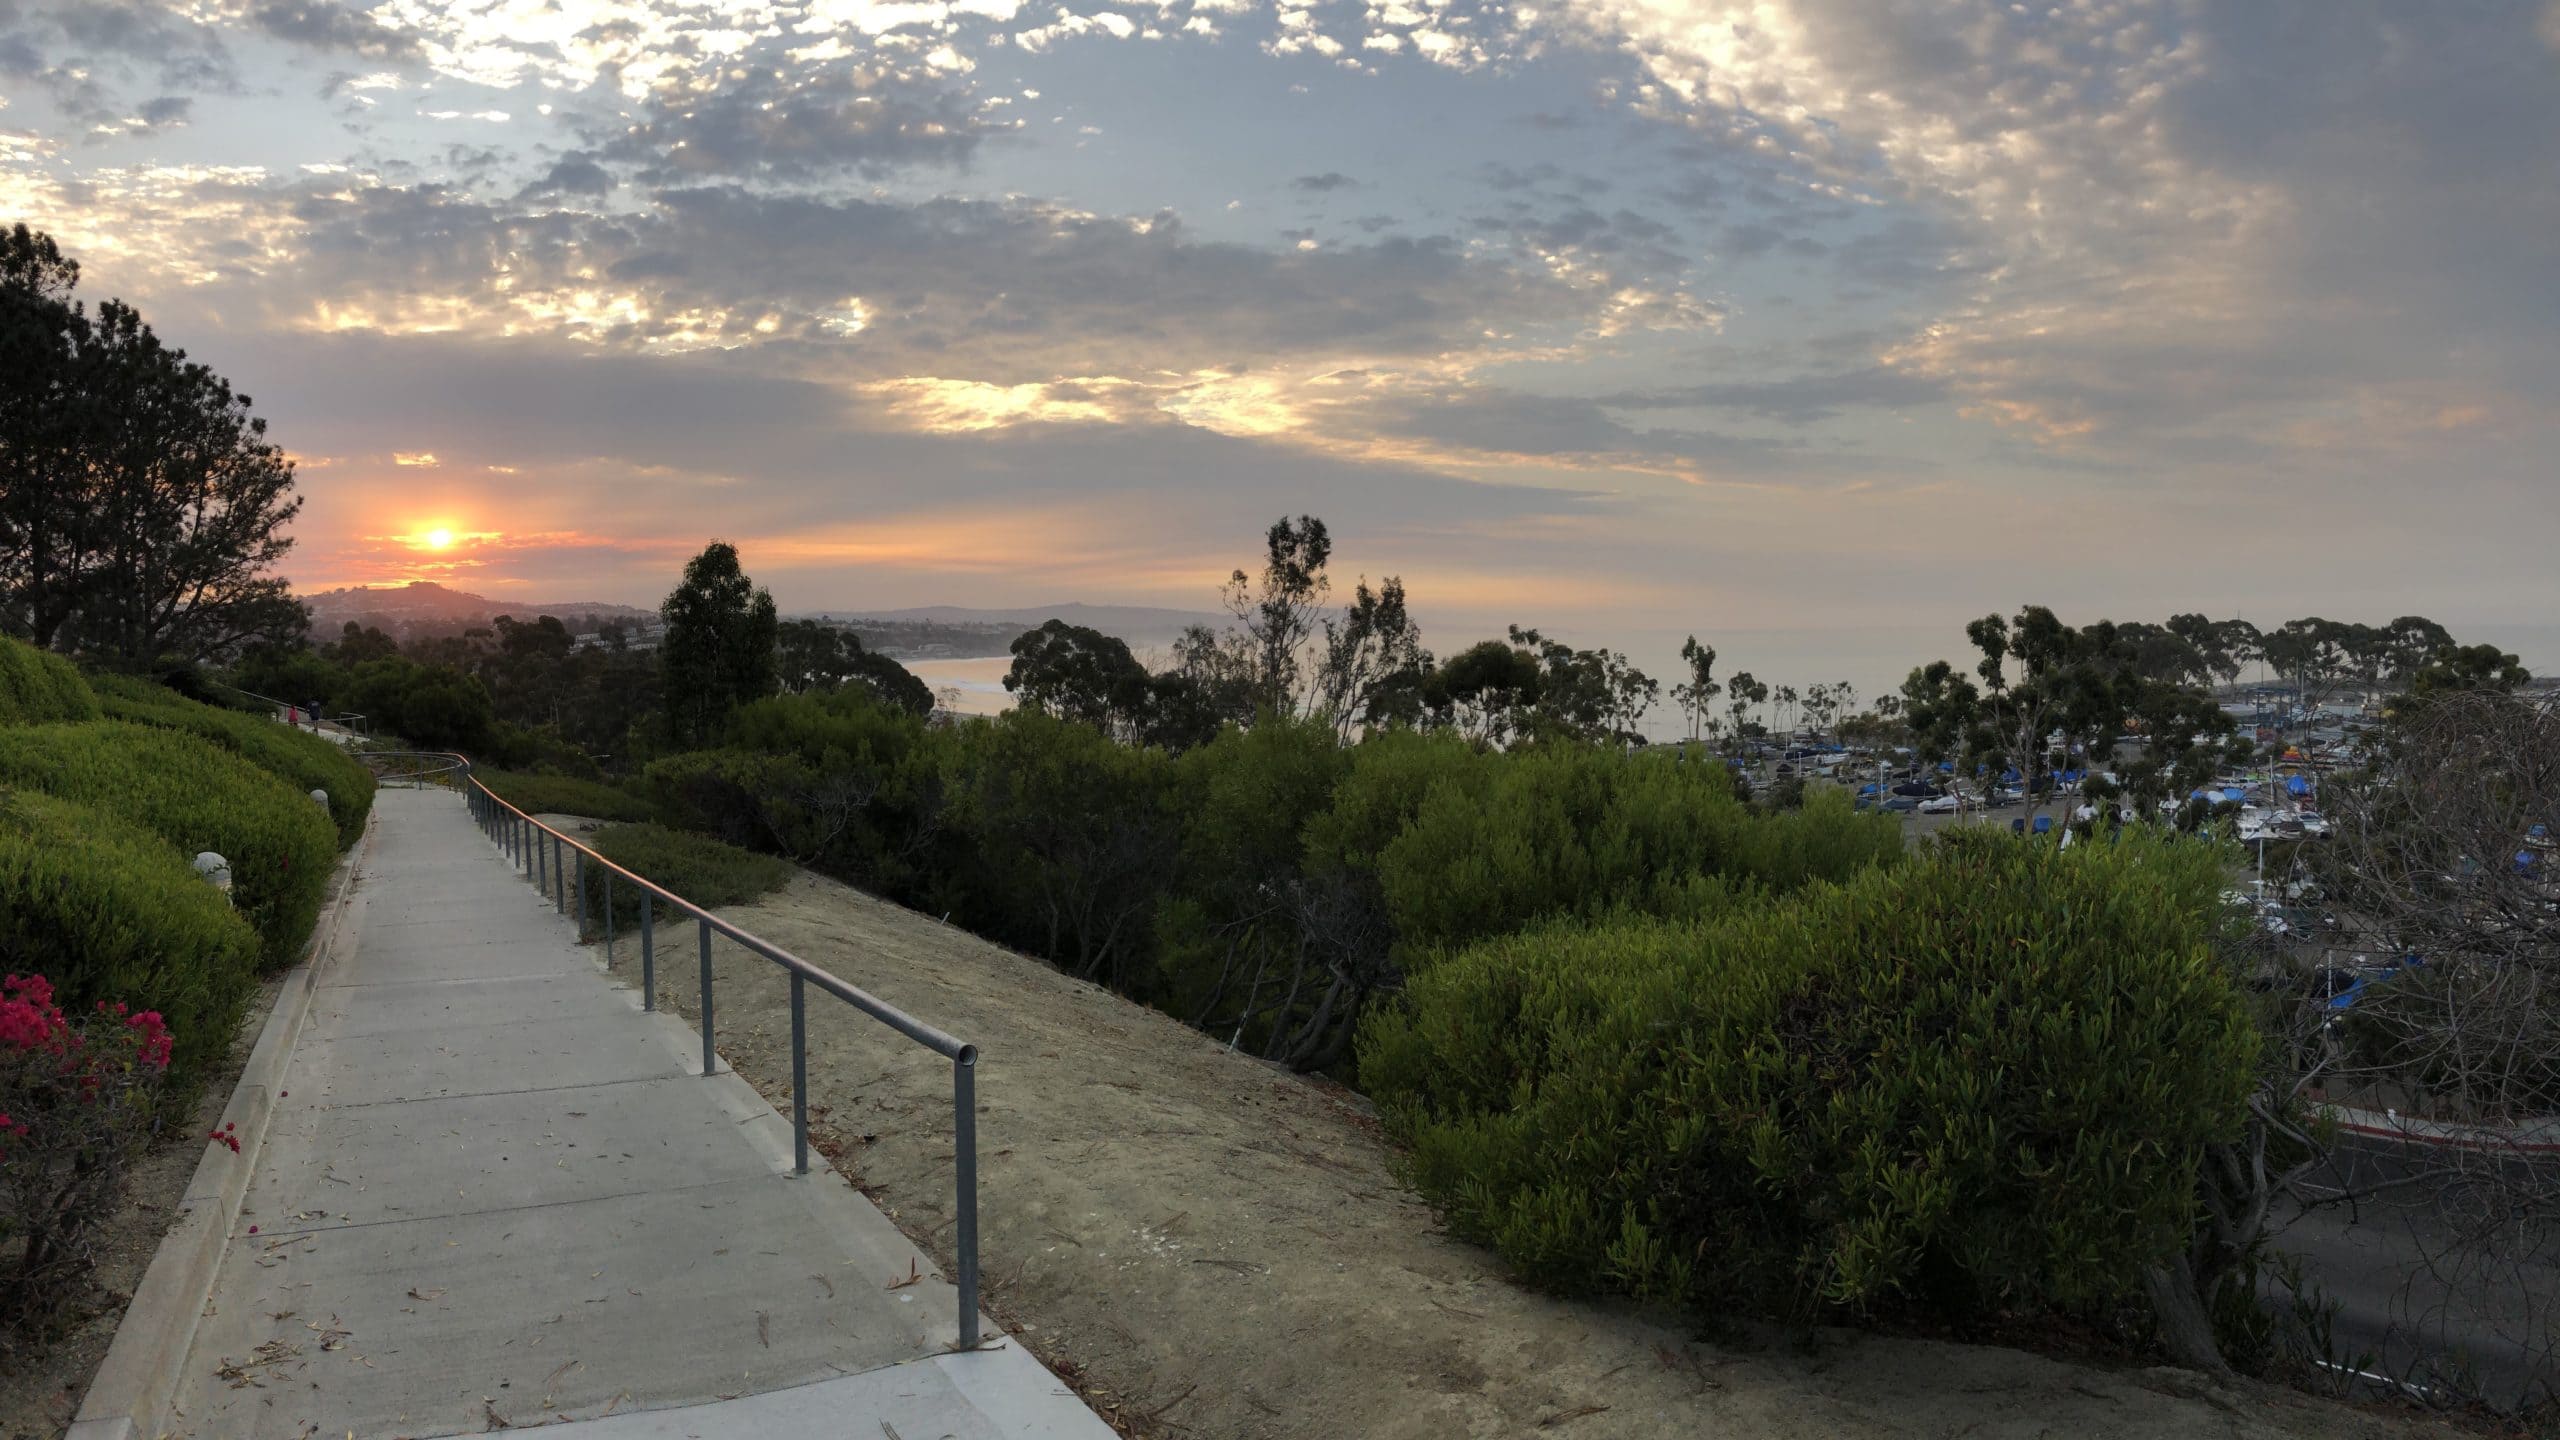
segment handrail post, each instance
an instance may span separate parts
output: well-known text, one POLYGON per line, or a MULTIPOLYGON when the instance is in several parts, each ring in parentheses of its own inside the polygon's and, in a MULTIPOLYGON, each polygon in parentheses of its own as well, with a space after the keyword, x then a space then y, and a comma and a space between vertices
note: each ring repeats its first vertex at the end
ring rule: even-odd
MULTIPOLYGON (((957 1349, 974 1350, 981 1344, 977 1107, 974 1086, 979 1050, 722 921, 720 925, 749 948, 790 971, 793 1174, 810 1174, 807 993, 812 975, 822 988, 953 1061, 957 1349)), ((547 828, 476 784, 466 768, 460 786, 467 806, 499 849, 513 857, 543 897, 576 922, 579 942, 586 940, 588 916, 598 903, 586 870, 591 850, 547 828), (574 885, 577 909, 568 908, 574 885)), ((694 912, 698 939, 702 1075, 718 1074, 712 917, 690 902, 668 896, 672 911, 694 912)), ((655 884, 623 870, 640 892, 641 981, 644 1012, 655 1012, 655 884)), ((616 864, 597 853, 596 868, 603 878, 598 930, 608 970, 615 964, 620 927, 614 912, 616 864)))
POLYGON ((954 1060, 956 1234, 959 1349, 975 1349, 979 1342, 978 1284, 979 1278, 974 1072, 977 1056, 975 1046, 964 1046, 954 1060))
POLYGON ((707 1077, 715 1073, 716 1065, 714 1034, 712 947, 712 931, 708 918, 700 918, 699 923, 699 972, 700 994, 699 1004, 702 1048, 702 1074, 707 1077))
POLYGON ((641 957, 644 1012, 655 1011, 654 978, 654 897, 644 892, 642 896, 641 915, 641 957))
POLYGON ((808 1104, 805 978, 796 970, 791 973, 790 991, 792 1036, 793 1130, 794 1138, 795 1174, 809 1174, 808 1104))

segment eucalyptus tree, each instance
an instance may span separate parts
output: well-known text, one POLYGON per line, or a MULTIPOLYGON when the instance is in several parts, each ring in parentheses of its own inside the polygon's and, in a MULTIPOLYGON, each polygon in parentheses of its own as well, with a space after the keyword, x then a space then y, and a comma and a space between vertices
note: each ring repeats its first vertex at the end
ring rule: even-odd
POLYGON ((2214 620, 2200 613, 2173 614, 2163 628, 2192 647, 2201 670, 2198 683, 2234 684, 2248 664, 2261 657, 2262 637, 2256 626, 2243 619, 2214 620))
MULTIPOLYGON (((1744 742, 1753 731, 1749 715, 1753 709, 1767 702, 1770 696, 1770 687, 1746 670, 1735 673, 1727 685, 1726 690, 1734 748, 1738 754, 1744 742)), ((1766 725, 1759 727, 1758 733, 1766 734, 1766 725)))
POLYGON ((857 661, 864 649, 858 638, 848 629, 819 620, 782 620, 777 630, 777 678, 782 693, 824 692, 838 688, 858 674, 857 661))
POLYGON ((1482 745, 1503 745, 1530 729, 1544 690, 1544 672, 1535 658, 1520 648, 1501 640, 1485 640, 1452 656, 1425 679, 1423 695, 1426 723, 1433 728, 1452 730, 1482 745))
POLYGON ((1303 515, 1275 520, 1266 533, 1264 561, 1256 575, 1237 568, 1221 591, 1221 600, 1238 625, 1233 651, 1243 662, 1253 705, 1284 717, 1298 713, 1305 652, 1315 637, 1331 585, 1325 571, 1331 556, 1331 540, 1323 520, 1303 515))
POLYGON ((1968 624, 1967 635, 1983 656, 1976 668, 1983 681, 1973 755, 1998 781, 2003 767, 2018 773, 2022 792, 2033 797, 2045 788, 2042 781, 2053 770, 2051 737, 2067 707, 2076 700, 2085 705, 2086 676, 2068 676, 2080 638, 2045 606, 2024 606, 2013 620, 1994 614, 1968 624))
POLYGON ((1008 648, 1013 658, 1003 683, 1019 704, 1096 728, 1123 741, 1141 739, 1152 707, 1151 677, 1120 638, 1054 618, 1016 637, 1008 648))
POLYGON ((1421 645, 1420 631, 1407 610, 1404 587, 1399 577, 1387 576, 1374 593, 1363 578, 1356 586, 1354 601, 1339 618, 1322 619, 1313 698, 1313 712, 1329 721, 1339 739, 1348 739, 1360 731, 1398 723, 1418 723, 1423 709, 1423 684, 1433 665, 1433 655, 1421 645))
POLYGON ((1976 685, 1948 661, 1940 660, 1913 669, 1903 683, 1899 697, 1887 697, 1877 705, 1881 713, 1886 701, 1898 699, 1901 716, 1918 758, 1926 764, 1962 759, 1971 750, 1979 719, 1981 696, 1976 685))
POLYGON ((1688 668, 1688 679, 1673 687, 1672 698, 1689 718, 1689 737, 1693 742, 1701 739, 1703 726, 1710 707, 1724 687, 1712 677, 1718 654, 1712 646, 1702 644, 1691 634, 1682 645, 1681 658, 1688 668))
POLYGON ((2393 683, 2406 687, 2438 651, 2456 648, 2456 641, 2449 631, 2439 623, 2421 616, 2401 616, 2384 627, 2388 674, 2393 683))
POLYGON ((1511 645, 1537 662, 1542 676, 1535 714, 1540 725, 1549 732, 1589 740, 1630 744, 1641 743, 1640 721, 1660 695, 1660 684, 1635 667, 1623 653, 1603 648, 1579 649, 1543 635, 1539 630, 1514 625, 1507 630, 1511 645))

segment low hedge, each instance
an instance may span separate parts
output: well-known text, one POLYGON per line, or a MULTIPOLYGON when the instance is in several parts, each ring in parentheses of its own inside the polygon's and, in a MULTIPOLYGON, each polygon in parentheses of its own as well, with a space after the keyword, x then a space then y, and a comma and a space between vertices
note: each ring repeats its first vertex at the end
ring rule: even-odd
POLYGON ((2000 835, 1962 836, 1907 861, 1688 924, 1655 919, 1571 923, 1478 945, 1416 975, 1405 1004, 1373 1012, 1362 1033, 1361 1075, 1408 1154, 1408 1175, 1458 1234, 1492 1247, 1528 1278, 1558 1290, 1619 1290, 1708 1312, 1743 1305, 1800 1319, 1899 1305, 1959 1318, 1993 1309, 2079 1309, 2130 1299, 2144 1270, 2191 1235, 2202 1147, 2240 1131, 2258 1043, 2242 997, 2212 950, 2220 859, 2213 850, 2127 834, 2120 842, 2058 850, 2000 835))
POLYGON ((231 865, 234 902, 261 937, 266 966, 279 969, 297 960, 319 912, 331 868, 335 834, 329 819, 304 793, 211 742, 172 730, 108 719, 76 725, 32 726, 11 730, 0 747, 0 784, 71 799, 136 823, 163 837, 189 862, 198 851, 218 851, 231 865))
MULTIPOLYGON (((588 840, 589 846, 608 860, 698 905, 713 908, 749 902, 780 888, 791 878, 794 867, 779 858, 748 851, 712 838, 671 829, 652 823, 608 825, 588 840)), ((640 892, 626 886, 617 888, 613 908, 619 924, 637 924, 640 892)), ((593 915, 601 918, 601 881, 591 879, 593 915)))
POLYGON ((193 868, 190 858, 149 830, 94 807, 23 790, 0 790, 0 972, 48 976, 65 1013, 85 1014, 100 1000, 161 1012, 174 1040, 172 1082, 188 1092, 220 1058, 255 984, 261 942, 249 924, 193 868))
POLYGON ((101 715, 98 701, 78 671, 67 659, 0 635, 0 726, 95 720, 101 715))
POLYGON ((220 745, 292 785, 307 796, 313 788, 326 792, 341 851, 361 836, 376 788, 372 772, 339 745, 274 721, 271 717, 203 704, 166 687, 131 676, 98 673, 89 680, 107 717, 186 732, 220 745))
POLYGON ((635 822, 651 819, 649 807, 644 801, 607 783, 567 776, 474 769, 474 774, 492 793, 530 814, 563 814, 608 821, 635 822))

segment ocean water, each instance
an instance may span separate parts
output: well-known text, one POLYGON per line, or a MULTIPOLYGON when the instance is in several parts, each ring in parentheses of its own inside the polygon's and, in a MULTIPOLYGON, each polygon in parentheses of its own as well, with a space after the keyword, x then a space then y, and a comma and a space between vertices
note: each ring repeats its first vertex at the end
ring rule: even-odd
POLYGON ((913 660, 901 663, 940 695, 945 689, 957 690, 957 703, 951 707, 964 714, 994 715, 1012 707, 1013 697, 1001 684, 1011 665, 1010 655, 978 658, 913 660))

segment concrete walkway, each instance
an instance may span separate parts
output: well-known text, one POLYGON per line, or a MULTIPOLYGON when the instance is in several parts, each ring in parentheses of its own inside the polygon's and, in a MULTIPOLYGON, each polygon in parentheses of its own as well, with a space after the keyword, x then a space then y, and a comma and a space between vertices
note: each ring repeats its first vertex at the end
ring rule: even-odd
POLYGON ((1109 1429, 997 1327, 987 1349, 955 1355, 955 1293, 891 1224, 832 1172, 790 1176, 788 1123, 734 1076, 700 1077, 698 1041, 674 1016, 644 1014, 479 833, 453 792, 383 790, 377 836, 355 891, 357 947, 318 990, 175 1397, 174 1434, 203 1437, 426 1436, 578 1421, 599 1440, 668 1436, 1048 1437, 1107 1440, 1109 1429))

